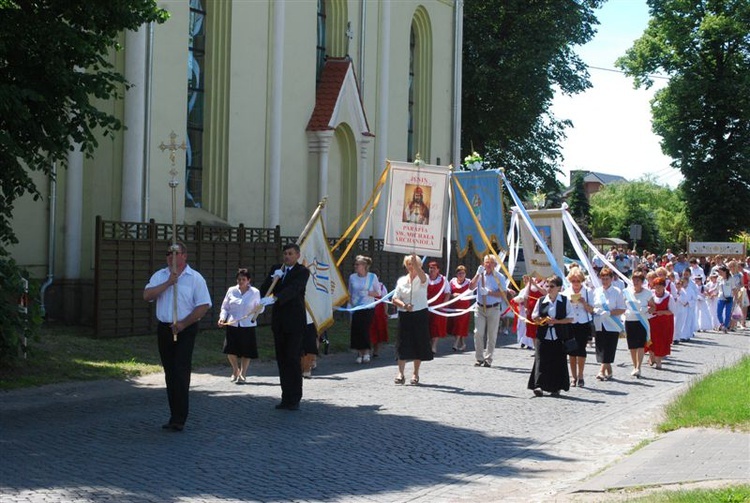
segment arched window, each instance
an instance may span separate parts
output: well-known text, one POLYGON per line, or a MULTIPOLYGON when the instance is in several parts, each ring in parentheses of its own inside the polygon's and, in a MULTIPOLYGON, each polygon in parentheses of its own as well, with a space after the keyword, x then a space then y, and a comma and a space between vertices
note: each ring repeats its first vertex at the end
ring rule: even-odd
POLYGON ((186 170, 185 181, 185 206, 190 207, 202 207, 203 151, 204 121, 205 79, 204 73, 206 32, 205 25, 206 12, 200 0, 190 0, 188 75, 187 132, 186 170))
POLYGON ((349 29, 347 0, 325 0, 326 25, 325 30, 325 35, 327 55, 331 57, 341 58, 347 56, 349 38, 348 27, 349 29))
POLYGON ((409 63, 408 94, 407 151, 407 162, 413 162, 416 154, 414 150, 414 93, 414 83, 415 39, 415 35, 414 24, 412 23, 410 34, 409 63))
POLYGON ((407 157, 408 161, 413 161, 418 153, 425 162, 430 162, 431 134, 432 86, 432 34, 431 25, 427 11, 421 6, 416 10, 412 20, 410 33, 409 84, 407 157))

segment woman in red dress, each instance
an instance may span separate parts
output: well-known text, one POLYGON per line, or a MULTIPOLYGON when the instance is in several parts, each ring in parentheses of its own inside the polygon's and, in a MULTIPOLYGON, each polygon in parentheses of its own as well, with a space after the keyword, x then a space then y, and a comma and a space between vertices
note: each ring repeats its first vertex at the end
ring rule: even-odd
MULTIPOLYGON (((369 334, 373 352, 371 356, 375 357, 379 356, 380 345, 388 342, 388 323, 387 302, 381 302, 375 306, 375 312, 370 327, 369 334)), ((380 299, 388 293, 385 287, 381 282, 381 295, 375 299, 380 299)))
MULTIPOLYGON (((455 337, 455 341, 453 347, 453 351, 464 351, 466 348, 465 343, 465 339, 468 335, 471 313, 467 312, 461 315, 448 318, 447 332, 455 337)), ((466 277, 466 269, 463 265, 459 265, 456 269, 456 276, 450 282, 451 297, 455 298, 461 295, 468 290, 470 282, 466 277)), ((468 299, 463 299, 455 302, 450 306, 454 309, 459 310, 470 308, 472 300, 468 299)))
POLYGON ((665 289, 666 281, 663 277, 658 277, 653 280, 655 309, 649 321, 651 336, 651 344, 648 349, 650 353, 649 358, 650 365, 655 365, 657 369, 661 369, 663 358, 669 355, 673 337, 674 325, 674 316, 675 302, 673 298, 665 289))
MULTIPOLYGON (((448 280, 441 274, 437 262, 431 261, 428 265, 428 279, 427 294, 428 302, 430 307, 444 303, 450 298, 450 289, 448 280), (430 302, 433 298, 434 301, 430 302)), ((432 354, 437 354, 437 343, 440 338, 444 338, 447 334, 447 317, 429 311, 429 328, 431 339, 432 354)))
MULTIPOLYGON (((542 285, 538 283, 535 277, 531 276, 523 278, 529 282, 528 292, 526 298, 526 316, 528 320, 531 320, 531 316, 538 300, 547 294, 546 290, 542 285)), ((536 341, 537 325, 530 321, 526 323, 526 337, 534 340, 536 346, 536 341)))

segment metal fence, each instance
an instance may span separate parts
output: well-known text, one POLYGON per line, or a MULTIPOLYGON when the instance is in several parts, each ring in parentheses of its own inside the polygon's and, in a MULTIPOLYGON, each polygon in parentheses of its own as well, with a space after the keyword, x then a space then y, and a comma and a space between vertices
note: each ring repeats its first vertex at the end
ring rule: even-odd
MULTIPOLYGON (((152 220, 147 223, 105 221, 97 217, 96 224, 95 277, 94 281, 95 325, 97 337, 115 337, 155 333, 154 305, 143 301, 143 290, 154 271, 166 266, 165 253, 172 240, 172 228, 170 224, 158 224, 152 220)), ((201 323, 203 327, 215 327, 218 320, 220 306, 228 287, 234 284, 237 269, 244 266, 251 272, 254 284, 259 285, 272 266, 280 262, 282 246, 290 242, 296 242, 296 237, 282 236, 280 228, 262 228, 206 226, 199 223, 195 225, 177 225, 177 239, 187 245, 189 265, 204 275, 214 304, 201 323)), ((398 277, 404 274, 402 254, 383 251, 383 240, 371 237, 357 240, 339 268, 346 279, 353 270, 354 257, 359 254, 370 256, 373 260, 372 269, 389 288, 393 287, 398 277)), ((471 273, 480 263, 472 251, 459 261, 452 242, 450 263, 452 269, 460 263, 465 265, 471 273)), ((338 258, 349 243, 347 239, 333 253, 338 258)), ((446 246, 439 261, 443 266, 446 262, 446 246)), ((332 247, 339 238, 328 238, 332 247)), ((261 324, 269 321, 265 315, 260 320, 261 324)), ((450 277, 452 272, 442 272, 450 277)))

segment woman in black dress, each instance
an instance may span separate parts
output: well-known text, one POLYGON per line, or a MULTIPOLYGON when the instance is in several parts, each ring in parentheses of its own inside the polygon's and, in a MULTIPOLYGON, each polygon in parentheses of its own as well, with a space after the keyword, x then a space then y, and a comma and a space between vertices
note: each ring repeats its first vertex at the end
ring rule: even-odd
POLYGON ((559 293, 563 283, 561 277, 553 276, 547 279, 547 288, 548 294, 537 303, 532 314, 532 320, 540 325, 537 332, 537 341, 534 362, 528 382, 528 389, 533 390, 535 396, 542 396, 544 391, 548 391, 554 396, 558 396, 561 390, 569 391, 569 379, 566 348, 563 342, 567 337, 567 327, 573 320, 567 313, 568 303, 567 298, 559 293))
POLYGON ((399 320, 396 347, 398 362, 398 373, 395 379, 395 384, 404 384, 405 380, 404 374, 406 361, 412 359, 414 369, 410 383, 414 385, 419 384, 419 372, 422 361, 428 361, 433 359, 430 340, 427 294, 428 281, 420 260, 416 255, 409 255, 404 258, 404 266, 407 270, 407 274, 398 280, 392 302, 398 309, 399 320))

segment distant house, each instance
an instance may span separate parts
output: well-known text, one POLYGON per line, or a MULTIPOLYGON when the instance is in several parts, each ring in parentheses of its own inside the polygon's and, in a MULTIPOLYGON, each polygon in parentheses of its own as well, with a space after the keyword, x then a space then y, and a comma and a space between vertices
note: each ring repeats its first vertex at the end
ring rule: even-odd
POLYGON ((563 193, 563 199, 566 200, 573 190, 573 181, 578 173, 582 173, 584 176, 584 188, 587 198, 590 199, 591 195, 599 191, 605 185, 609 185, 615 183, 627 182, 628 180, 621 176, 602 173, 598 172, 579 170, 571 170, 570 175, 569 186, 563 193))

